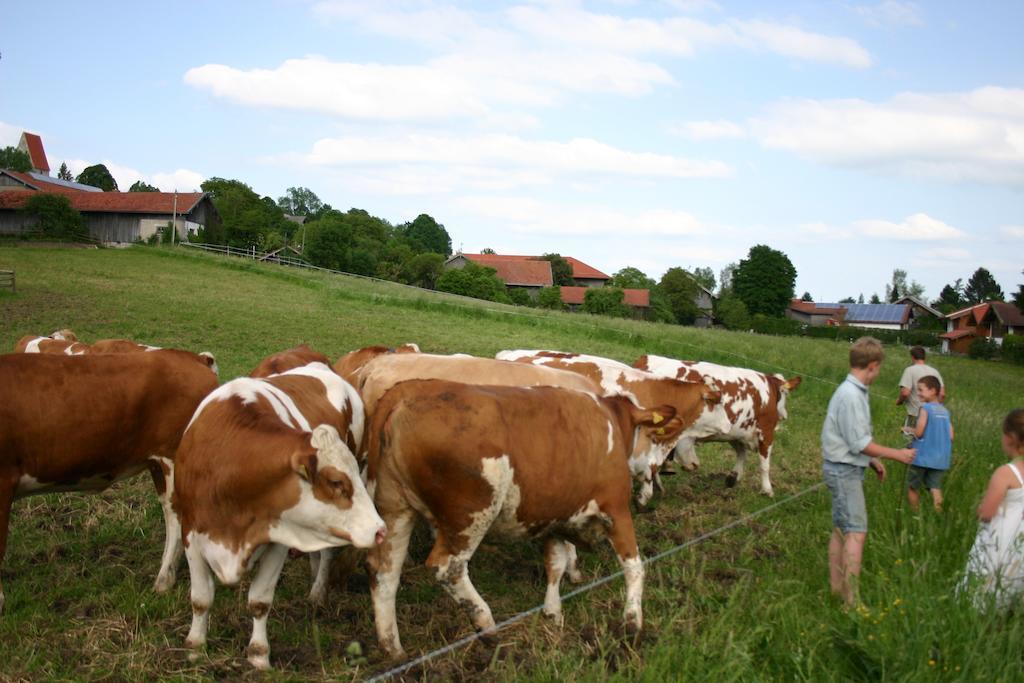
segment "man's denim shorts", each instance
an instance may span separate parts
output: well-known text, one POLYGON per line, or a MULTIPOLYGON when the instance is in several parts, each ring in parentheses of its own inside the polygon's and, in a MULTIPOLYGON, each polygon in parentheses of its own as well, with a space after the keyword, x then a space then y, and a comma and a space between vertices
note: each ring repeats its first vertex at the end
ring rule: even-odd
POLYGON ((863 480, 867 468, 850 464, 833 462, 825 460, 823 466, 824 480, 832 496, 832 514, 833 526, 844 533, 853 532, 867 533, 867 513, 863 489, 863 480))

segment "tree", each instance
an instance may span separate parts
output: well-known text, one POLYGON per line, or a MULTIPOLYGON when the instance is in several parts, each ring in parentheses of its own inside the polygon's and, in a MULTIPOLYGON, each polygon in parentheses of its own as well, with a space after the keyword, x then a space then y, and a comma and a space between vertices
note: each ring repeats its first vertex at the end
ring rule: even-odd
POLYGON ((870 298, 869 303, 874 304, 879 304, 881 303, 881 299, 880 299, 878 294, 877 293, 873 293, 870 298))
POLYGON ((737 263, 730 263, 721 270, 719 276, 719 295, 732 290, 733 277, 738 265, 737 263))
POLYGON ((617 287, 625 289, 652 289, 657 286, 656 281, 648 276, 636 267, 625 267, 615 273, 607 283, 607 286, 617 287))
POLYGON ((864 304, 865 302, 864 296, 862 292, 858 295, 857 302, 859 304, 864 304))
MULTIPOLYGON (((809 292, 805 291, 801 297, 801 301, 808 302, 814 302, 813 298, 809 292)), ((850 302, 852 302, 853 301, 851 297, 850 302)))
POLYGON ((520 306, 532 306, 533 302, 527 290, 522 287, 510 287, 506 286, 506 291, 513 304, 520 306))
POLYGON ((85 168, 77 177, 75 182, 100 188, 104 191, 118 191, 118 187, 116 181, 104 164, 96 164, 85 168))
POLYGON ((839 300, 838 303, 844 304, 851 304, 856 303, 856 300, 852 297, 846 297, 844 298, 839 300))
POLYGON ((12 146, 8 146, 0 149, 0 169, 4 169, 26 173, 32 170, 31 160, 28 153, 12 146))
POLYGON ((480 254, 495 255, 496 255, 496 251, 493 249, 488 247, 481 250, 480 254))
POLYGON ((37 226, 45 235, 66 238, 74 238, 86 236, 87 232, 85 221, 81 214, 73 208, 69 199, 63 195, 41 192, 32 194, 21 211, 37 219, 37 226))
POLYGON ((436 283, 436 290, 475 298, 506 303, 512 303, 505 290, 505 284, 497 277, 495 269, 469 262, 461 268, 449 268, 439 277, 436 283))
POLYGON ((584 302, 581 308, 583 312, 614 317, 629 317, 631 312, 629 306, 624 303, 624 291, 619 287, 599 287, 587 288, 584 294, 584 302))
POLYGON ((441 254, 446 257, 452 254, 451 239, 443 224, 438 223, 430 216, 426 214, 420 214, 414 221, 398 226, 398 230, 406 237, 417 251, 423 251, 441 254))
POLYGON ((750 326, 750 316, 744 303, 732 291, 727 291, 720 296, 716 302, 715 309, 715 317, 719 320, 730 330, 747 330, 750 326))
POLYGON ((678 267, 667 269, 658 286, 661 292, 665 296, 672 311, 675 322, 682 325, 692 325, 701 312, 696 303, 700 290, 698 284, 688 272, 678 267))
POLYGON ((149 184, 140 179, 131 185, 128 192, 160 192, 159 188, 149 184))
POLYGON ((715 292, 716 281, 714 271, 709 267, 699 267, 692 269, 691 273, 698 283, 710 292, 715 292))
POLYGON ((444 273, 444 263, 445 259, 442 254, 427 252, 412 256, 403 266, 401 273, 402 280, 408 284, 427 289, 434 289, 437 280, 444 273))
POLYGON ((964 289, 964 295, 965 303, 971 305, 993 300, 1003 301, 1005 296, 1003 291, 989 271, 983 267, 979 267, 968 281, 964 289))
MULTIPOLYGON (((364 210, 354 208, 345 213, 332 210, 326 213, 322 218, 307 225, 307 230, 305 254, 314 265, 364 275, 373 275, 379 272, 379 263, 385 252, 392 229, 387 222, 373 216, 364 210)), ((272 210, 281 212, 275 203, 271 203, 272 210)), ((282 217, 281 222, 293 225, 282 217)))
POLYGON ((954 285, 946 284, 941 291, 938 299, 932 303, 936 308, 944 313, 949 313, 959 309, 964 303, 962 278, 956 278, 954 285))
POLYGON ((62 162, 57 175, 58 179, 66 181, 73 181, 74 177, 68 168, 65 162, 62 162))
POLYGON ((907 282, 907 271, 900 269, 894 269, 892 279, 892 283, 886 285, 886 300, 893 303, 906 296, 922 297, 924 293, 924 287, 916 281, 912 281, 909 285, 907 282))
POLYGON ((541 288, 538 293, 537 304, 539 308, 555 310, 567 310, 566 304, 562 301, 561 296, 560 286, 556 286, 541 288))
POLYGON ((747 259, 741 260, 732 277, 732 288, 744 303, 751 315, 760 314, 777 317, 783 316, 793 297, 797 272, 790 260, 784 253, 764 245, 756 245, 750 249, 747 259))
POLYGON ((263 249, 270 234, 276 232, 286 238, 291 237, 297 225, 285 219, 281 210, 271 198, 258 196, 250 186, 238 180, 213 177, 200 184, 202 190, 211 194, 213 202, 222 220, 222 226, 215 234, 207 230, 203 238, 210 243, 225 244, 237 247, 263 249))
POLYGON ((275 204, 284 212, 291 215, 304 216, 311 220, 318 218, 324 207, 323 203, 312 190, 304 187, 289 187, 285 194, 279 198, 275 204))
POLYGON ((540 257, 541 260, 548 260, 551 264, 552 275, 554 285, 563 286, 575 286, 575 282, 572 276, 573 270, 572 265, 558 253, 549 253, 540 257))
MULTIPOLYGON (((1014 294, 1013 298, 1013 302, 1020 311, 1024 314, 1024 283, 1018 285, 1018 291, 1014 294)), ((1024 269, 1020 272, 1024 275, 1024 269)))

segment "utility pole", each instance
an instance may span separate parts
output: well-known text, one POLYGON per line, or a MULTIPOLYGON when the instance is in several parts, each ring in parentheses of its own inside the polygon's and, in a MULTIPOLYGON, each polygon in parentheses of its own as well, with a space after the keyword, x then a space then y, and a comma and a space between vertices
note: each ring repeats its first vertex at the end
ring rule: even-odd
POLYGON ((175 242, 176 224, 176 210, 177 194, 175 188, 173 199, 172 219, 171 228, 171 244, 173 247, 175 242))

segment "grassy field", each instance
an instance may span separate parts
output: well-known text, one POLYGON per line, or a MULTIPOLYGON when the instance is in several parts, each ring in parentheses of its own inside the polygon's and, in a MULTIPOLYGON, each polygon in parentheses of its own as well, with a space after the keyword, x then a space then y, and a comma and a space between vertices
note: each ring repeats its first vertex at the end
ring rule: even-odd
MULTIPOLYGON (((862 590, 866 608, 848 614, 829 598, 825 550, 830 529, 828 494, 820 489, 650 566, 644 598, 645 630, 636 638, 625 637, 619 625, 624 589, 620 580, 566 602, 564 628, 530 617, 489 644, 477 643, 414 671, 408 679, 525 680, 1021 680, 1024 627, 1017 616, 979 615, 952 593, 976 530, 973 512, 993 468, 1004 461, 999 446, 999 423, 1008 409, 1023 403, 1024 369, 939 356, 932 360, 947 380, 956 435, 954 468, 946 480, 947 511, 911 516, 903 501, 903 465, 891 465, 889 481, 866 483, 871 522, 862 590)), ((416 342, 426 351, 491 355, 504 348, 557 348, 631 361, 647 352, 801 375, 805 380, 790 398, 790 419, 779 434, 771 473, 778 501, 820 481, 819 431, 829 397, 846 373, 846 346, 834 342, 703 330, 526 310, 426 293, 384 283, 297 271, 187 252, 149 249, 77 250, 2 247, 0 267, 17 269, 18 294, 0 291, 0 348, 10 349, 21 335, 70 327, 85 341, 114 336, 217 354, 223 380, 247 373, 266 354, 304 341, 333 357, 366 344, 416 342)), ((8 602, 0 619, 0 680, 258 678, 242 655, 250 632, 243 591, 220 587, 212 613, 208 657, 190 663, 181 647, 190 622, 187 570, 171 592, 158 597, 150 589, 162 551, 163 520, 149 481, 141 477, 94 496, 65 494, 24 499, 15 503, 6 560, 0 570, 8 602)), ((386 667, 376 646, 366 579, 360 573, 333 590, 324 608, 307 605, 308 566, 296 560, 284 569, 269 627, 275 678, 359 680, 386 667), (346 660, 345 648, 353 639, 363 644, 368 663, 346 660)), ((710 444, 701 448, 702 470, 665 479, 668 491, 636 519, 642 552, 649 557, 770 503, 758 493, 755 464, 737 488, 723 486, 733 460, 729 448, 710 444)), ((542 602, 544 586, 540 548, 534 544, 486 541, 472 562, 471 577, 499 621, 542 602)), ((471 632, 471 627, 419 563, 406 569, 398 601, 403 643, 411 653, 426 652, 471 632)), ((872 396, 876 440, 896 446, 902 413, 893 403, 907 350, 893 346, 872 396)), ((608 547, 581 551, 581 565, 589 580, 618 568, 608 547)), ((429 550, 426 531, 417 531, 411 555, 420 562, 429 550)))

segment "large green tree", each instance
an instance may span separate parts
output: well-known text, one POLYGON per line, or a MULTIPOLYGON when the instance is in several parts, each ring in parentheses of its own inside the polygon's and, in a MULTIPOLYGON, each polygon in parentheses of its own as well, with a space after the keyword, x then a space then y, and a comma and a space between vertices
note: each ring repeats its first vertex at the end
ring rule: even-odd
POLYGON ((538 293, 537 302, 537 307, 552 310, 565 310, 569 307, 562 301, 561 294, 561 287, 557 285, 550 287, 541 288, 538 293))
POLYGON ((541 256, 541 260, 545 260, 550 261, 553 279, 553 284, 559 286, 575 286, 575 282, 572 276, 573 270, 571 264, 558 253, 549 253, 541 256))
POLYGON ((104 191, 118 191, 118 187, 116 181, 104 164, 97 164, 86 167, 77 177, 75 182, 100 188, 104 191))
POLYGON ((626 289, 649 289, 650 306, 648 317, 649 321, 671 323, 675 322, 675 316, 667 298, 655 280, 649 277, 639 269, 634 267, 625 267, 614 274, 606 285, 626 289))
POLYGON ((283 212, 291 215, 306 216, 310 221, 319 217, 324 205, 315 193, 307 187, 289 187, 284 195, 278 198, 277 205, 283 212))
POLYGON ((160 192, 159 188, 149 184, 140 179, 138 180, 130 186, 128 192, 160 192))
POLYGON ((691 270, 691 273, 696 280, 706 289, 711 292, 715 292, 716 280, 714 272, 710 267, 698 267, 691 270))
POLYGON ((674 267, 667 270, 659 282, 658 287, 666 299, 674 317, 674 322, 684 325, 692 325, 701 312, 697 304, 697 299, 700 294, 700 287, 694 278, 686 271, 679 267, 674 267))
POLYGON ((428 289, 434 289, 438 278, 443 274, 445 257, 439 253, 425 252, 413 256, 402 265, 401 278, 405 283, 428 289))
POLYGON ((957 278, 952 285, 948 284, 943 287, 937 300, 933 302, 933 306, 944 313, 949 313, 961 308, 964 303, 963 292, 963 284, 961 278, 957 278))
POLYGON ((18 172, 28 172, 32 170, 31 160, 27 152, 25 152, 13 146, 8 146, 0 149, 0 169, 10 170, 18 172))
POLYGON ((504 283, 497 277, 495 269, 469 262, 461 268, 449 268, 439 277, 436 283, 436 290, 475 298, 506 303, 512 303, 506 291, 504 283))
POLYGON ((983 267, 979 267, 969 279, 964 289, 964 299, 967 304, 976 304, 992 300, 1003 301, 1005 294, 990 271, 983 267))
POLYGON ((390 224, 360 209, 352 209, 345 213, 332 210, 326 213, 322 218, 307 225, 305 256, 315 265, 342 271, 371 276, 379 273, 379 262, 384 254, 391 228, 390 224))
POLYGON ((439 253, 446 257, 452 254, 451 238, 444 226, 427 214, 421 214, 411 222, 398 226, 399 232, 405 236, 417 251, 439 253))
POLYGON ((584 302, 581 308, 586 313, 616 317, 628 317, 631 311, 629 306, 624 303, 624 292, 621 288, 605 286, 607 287, 588 287, 584 294, 584 302))
POLYGON ((906 296, 922 297, 924 293, 924 286, 915 281, 907 282, 907 271, 898 268, 893 271, 891 283, 886 285, 886 300, 892 303, 897 301, 906 296))
POLYGON ((797 271, 788 257, 782 252, 765 245, 756 245, 750 249, 747 258, 740 261, 732 277, 732 289, 744 303, 751 315, 761 314, 777 317, 782 317, 794 296, 794 290, 797 271))
POLYGON ((201 237, 208 242, 261 250, 278 242, 273 233, 289 238, 297 226, 284 218, 283 213, 270 197, 261 197, 253 191, 251 187, 239 180, 214 177, 202 182, 201 189, 205 192, 209 192, 223 222, 219 230, 207 229, 201 237))
POLYGON ((723 293, 715 302, 715 318, 731 330, 746 330, 750 328, 750 315, 745 305, 736 294, 730 290, 723 293))

